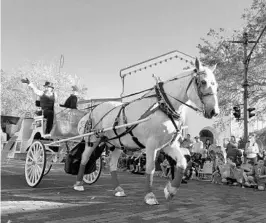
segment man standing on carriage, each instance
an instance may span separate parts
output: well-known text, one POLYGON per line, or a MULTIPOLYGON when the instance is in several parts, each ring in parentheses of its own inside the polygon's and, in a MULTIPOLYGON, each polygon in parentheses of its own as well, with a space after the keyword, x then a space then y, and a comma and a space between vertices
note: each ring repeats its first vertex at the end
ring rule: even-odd
POLYGON ((53 125, 54 113, 54 104, 56 100, 57 97, 54 91, 54 87, 53 84, 47 81, 45 82, 44 87, 45 88, 44 90, 40 90, 32 83, 27 78, 25 79, 21 79, 22 83, 26 83, 34 92, 34 93, 40 97, 40 106, 43 112, 43 116, 47 119, 46 130, 45 134, 49 134, 52 129, 53 125))

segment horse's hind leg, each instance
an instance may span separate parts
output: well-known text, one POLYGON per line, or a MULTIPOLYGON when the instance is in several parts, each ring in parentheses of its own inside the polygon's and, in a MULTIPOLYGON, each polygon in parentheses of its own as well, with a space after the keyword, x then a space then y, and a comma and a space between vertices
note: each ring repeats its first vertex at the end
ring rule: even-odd
POLYGON ((164 192, 166 199, 171 199, 176 193, 181 184, 182 179, 186 168, 187 166, 187 162, 185 157, 181 151, 181 150, 178 144, 176 143, 173 144, 164 149, 164 152, 170 156, 176 163, 176 167, 174 173, 174 178, 171 183, 169 182, 166 186, 164 190, 164 192))
POLYGON ((111 179, 115 192, 115 196, 122 197, 122 196, 126 196, 124 191, 120 185, 118 180, 117 173, 117 168, 118 160, 120 156, 122 151, 120 149, 116 149, 110 153, 110 167, 111 179))

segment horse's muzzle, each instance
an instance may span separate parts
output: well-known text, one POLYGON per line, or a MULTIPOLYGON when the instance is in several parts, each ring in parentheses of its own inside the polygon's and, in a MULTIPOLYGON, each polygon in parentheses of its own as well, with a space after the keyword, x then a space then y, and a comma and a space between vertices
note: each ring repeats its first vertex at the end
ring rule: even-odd
POLYGON ((206 118, 210 119, 219 115, 219 109, 218 111, 215 109, 213 109, 209 112, 205 112, 204 114, 205 118, 206 118))
POLYGON ((215 117, 219 115, 219 110, 217 111, 216 109, 212 109, 214 110, 211 110, 210 115, 211 119, 213 117, 215 117))

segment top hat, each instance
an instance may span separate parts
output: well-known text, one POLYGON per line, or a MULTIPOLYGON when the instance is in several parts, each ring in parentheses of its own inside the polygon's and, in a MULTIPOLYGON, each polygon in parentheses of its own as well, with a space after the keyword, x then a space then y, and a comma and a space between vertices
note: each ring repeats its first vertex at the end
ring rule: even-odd
POLYGON ((78 91, 78 87, 75 85, 73 86, 72 87, 72 91, 78 91))
POLYGON ((53 84, 50 82, 48 81, 47 80, 43 86, 45 87, 49 87, 54 88, 53 84))

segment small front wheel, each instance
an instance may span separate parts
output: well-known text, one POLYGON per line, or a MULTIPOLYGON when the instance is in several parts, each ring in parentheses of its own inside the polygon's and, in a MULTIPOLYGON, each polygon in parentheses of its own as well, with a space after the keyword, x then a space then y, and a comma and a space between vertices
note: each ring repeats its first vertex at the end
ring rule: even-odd
POLYGON ((102 157, 100 156, 96 161, 95 166, 95 168, 94 172, 93 172, 89 174, 84 175, 83 179, 85 183, 89 184, 90 185, 96 182, 100 176, 102 168, 102 157))
POLYGON ((39 141, 34 141, 30 147, 28 151, 26 156, 25 171, 25 176, 27 184, 31 187, 36 187, 41 181, 44 174, 45 169, 46 165, 46 154, 45 147, 43 143, 39 141))

